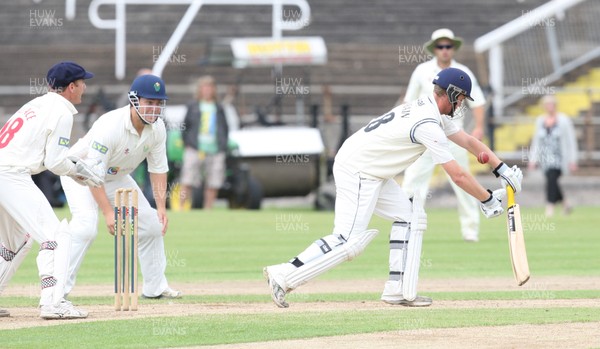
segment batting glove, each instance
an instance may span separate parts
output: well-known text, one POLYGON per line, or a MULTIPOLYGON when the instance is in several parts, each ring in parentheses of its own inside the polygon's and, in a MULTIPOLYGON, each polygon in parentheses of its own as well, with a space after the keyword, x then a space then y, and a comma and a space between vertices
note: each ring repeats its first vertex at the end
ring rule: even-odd
POLYGON ((501 201, 506 194, 506 189, 498 189, 493 192, 489 190, 490 196, 487 200, 481 202, 480 207, 482 212, 486 218, 491 218, 496 217, 500 215, 504 212, 501 201))
POLYGON ((515 165, 510 169, 505 163, 501 162, 492 173, 497 177, 501 177, 501 184, 505 187, 510 184, 515 194, 521 191, 521 184, 523 177, 522 171, 515 165))

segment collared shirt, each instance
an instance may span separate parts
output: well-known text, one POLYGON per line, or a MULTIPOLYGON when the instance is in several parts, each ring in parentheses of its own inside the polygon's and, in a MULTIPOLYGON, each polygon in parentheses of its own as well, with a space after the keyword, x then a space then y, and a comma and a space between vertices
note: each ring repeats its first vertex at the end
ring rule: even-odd
MULTIPOLYGON (((443 69, 438 66, 437 58, 434 58, 417 66, 411 76, 404 99, 404 102, 410 102, 420 97, 423 97, 432 94, 434 86, 432 82, 436 75, 443 69)), ((469 68, 464 65, 452 60, 450 66, 451 67, 460 69, 467 73, 471 79, 472 85, 470 96, 475 100, 474 101, 466 100, 468 107, 472 109, 481 106, 485 105, 485 98, 477 80, 469 68)), ((464 122, 463 118, 458 119, 454 119, 453 122, 462 129, 464 122)))
POLYGON ((73 121, 73 115, 78 112, 71 102, 59 94, 50 91, 44 95, 31 100, 19 109, 7 122, 0 131, 0 167, 35 174, 47 169, 58 175, 65 175, 74 170, 74 163, 66 158, 69 147, 73 121))
POLYGON ((94 124, 87 134, 72 147, 70 153, 78 157, 97 158, 101 159, 106 170, 105 181, 111 181, 128 175, 146 158, 148 163, 148 172, 153 173, 168 173, 168 167, 166 153, 166 130, 163 120, 159 118, 154 124, 144 126, 141 136, 135 129, 130 118, 130 106, 125 106, 102 115, 94 124))
POLYGON ((372 120, 364 127, 358 131, 345 141, 335 157, 336 165, 341 166, 355 173, 359 173, 363 176, 378 179, 390 179, 401 173, 421 156, 425 150, 430 150, 434 163, 445 163, 454 159, 449 149, 447 136, 451 135, 459 131, 458 127, 450 121, 448 117, 440 115, 433 94, 396 107, 386 114, 372 120))

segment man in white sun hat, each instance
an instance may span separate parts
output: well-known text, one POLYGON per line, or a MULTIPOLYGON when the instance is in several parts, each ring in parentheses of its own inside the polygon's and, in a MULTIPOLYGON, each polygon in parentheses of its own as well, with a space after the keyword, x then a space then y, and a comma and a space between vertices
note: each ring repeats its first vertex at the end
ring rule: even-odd
MULTIPOLYGON (((449 67, 457 68, 464 71, 470 76, 472 83, 471 95, 474 101, 466 100, 467 105, 471 110, 476 124, 470 134, 481 141, 484 133, 484 111, 485 99, 482 91, 472 72, 464 65, 457 62, 453 59, 454 55, 462 45, 462 38, 456 37, 450 29, 444 28, 433 31, 430 41, 425 43, 424 48, 430 53, 434 55, 432 59, 417 66, 410 79, 404 99, 404 103, 432 93, 433 89, 431 82, 434 77, 442 70, 449 67)), ((417 191, 420 197, 427 198, 427 193, 435 165, 430 152, 426 151, 423 156, 408 168, 404 174, 402 186, 409 197, 413 197, 417 191)), ((472 242, 478 242, 480 220, 477 200, 463 191, 448 178, 457 197, 462 236, 465 241, 472 242)), ((454 143, 450 143, 450 150, 457 161, 465 170, 469 170, 468 152, 454 143)), ((464 119, 454 117, 453 121, 460 129, 464 129, 464 119)))

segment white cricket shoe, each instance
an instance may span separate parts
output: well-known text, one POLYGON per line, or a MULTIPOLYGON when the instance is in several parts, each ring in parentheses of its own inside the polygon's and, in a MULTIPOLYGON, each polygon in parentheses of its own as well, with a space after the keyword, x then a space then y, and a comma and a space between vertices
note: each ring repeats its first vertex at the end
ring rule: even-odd
POLYGON ((147 296, 143 294, 142 293, 142 298, 149 299, 175 299, 182 298, 182 293, 179 291, 174 290, 169 287, 166 288, 160 295, 156 296, 147 296))
POLYGON ((0 309, 0 317, 9 317, 10 315, 9 311, 4 309, 0 309))
POLYGON ((474 235, 465 235, 464 234, 463 239, 466 242, 470 242, 475 243, 479 241, 479 240, 478 236, 474 235))
POLYGON ((169 287, 167 287, 167 289, 161 293, 160 298, 175 299, 182 298, 182 294, 180 291, 174 290, 169 287))
POLYGON ((84 310, 80 309, 74 307, 71 302, 63 299, 58 305, 45 305, 41 306, 40 314, 40 318, 47 319, 70 319, 87 318, 88 312, 84 310))
POLYGON ((276 280, 277 273, 273 270, 277 266, 270 266, 263 269, 263 276, 267 279, 269 287, 271 291, 271 295, 272 299, 277 306, 281 308, 288 308, 289 304, 285 300, 286 292, 280 285, 281 283, 276 280))
POLYGON ((426 307, 431 305, 432 303, 432 299, 428 297, 424 296, 417 296, 414 301, 409 301, 401 298, 397 299, 383 298, 382 296, 382 301, 383 301, 388 304, 397 305, 399 305, 411 307, 426 307))

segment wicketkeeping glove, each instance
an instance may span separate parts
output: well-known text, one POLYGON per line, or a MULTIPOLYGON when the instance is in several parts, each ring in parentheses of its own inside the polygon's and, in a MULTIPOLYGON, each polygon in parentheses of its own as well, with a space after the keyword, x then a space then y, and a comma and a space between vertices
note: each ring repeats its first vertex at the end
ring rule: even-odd
POLYGON ((71 173, 68 175, 81 185, 96 187, 101 187, 104 183, 104 172, 101 159, 71 159, 76 161, 74 169, 74 173, 71 173))
POLYGON ((506 185, 510 185, 515 193, 521 192, 521 184, 523 176, 522 171, 515 165, 510 169, 505 163, 501 162, 493 171, 493 173, 497 178, 501 176, 501 183, 504 188, 506 185))
POLYGON ((501 215, 504 211, 501 202, 502 198, 506 195, 506 189, 498 189, 493 192, 489 190, 490 196, 487 200, 481 202, 480 207, 483 214, 488 218, 492 218, 501 215))

